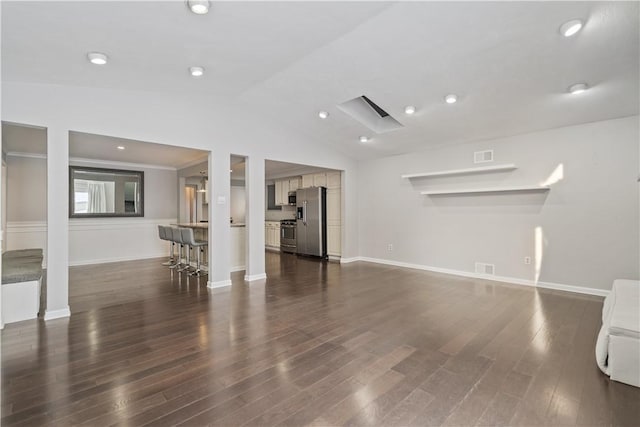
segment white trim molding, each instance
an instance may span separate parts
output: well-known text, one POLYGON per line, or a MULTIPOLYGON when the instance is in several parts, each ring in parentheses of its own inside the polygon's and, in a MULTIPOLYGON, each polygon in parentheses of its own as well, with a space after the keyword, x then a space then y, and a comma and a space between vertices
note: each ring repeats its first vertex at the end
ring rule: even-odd
POLYGON ((95 159, 74 157, 70 157, 69 160, 70 165, 74 166, 74 163, 83 163, 114 167, 121 168, 131 168, 154 169, 177 171, 176 167, 161 165, 148 164, 131 162, 125 162, 95 159))
POLYGON ((9 233, 46 233, 47 229, 47 221, 11 221, 7 223, 5 232, 9 233))
POLYGON ((230 272, 233 272, 244 271, 246 267, 244 266, 246 265, 240 265, 238 266, 233 266, 230 268, 230 272))
POLYGON ((66 318, 71 316, 71 314, 69 306, 65 308, 56 310, 46 310, 45 313, 44 320, 47 321, 62 318, 66 318))
POLYGON ((38 159, 46 159, 47 155, 43 153, 38 153, 18 152, 7 152, 5 156, 12 157, 35 158, 38 159))
POLYGON ((347 264, 359 261, 363 261, 363 258, 361 257, 356 257, 346 258, 342 257, 344 258, 340 258, 340 263, 343 264, 347 264))
POLYGON ((244 276, 244 280, 248 282, 263 280, 267 278, 267 277, 266 273, 262 273, 260 274, 250 275, 246 275, 244 276))
POLYGON ((537 283, 533 280, 519 278, 500 276, 479 274, 472 272, 442 268, 383 259, 364 257, 348 258, 349 262, 360 261, 393 266, 454 275, 464 277, 473 278, 526 286, 584 294, 606 297, 610 292, 607 290, 599 289, 547 282, 538 281, 537 283))
POLYGON ((210 281, 207 282, 207 287, 211 289, 221 288, 228 287, 232 285, 232 281, 230 280, 221 280, 223 281, 218 281, 214 282, 210 281))

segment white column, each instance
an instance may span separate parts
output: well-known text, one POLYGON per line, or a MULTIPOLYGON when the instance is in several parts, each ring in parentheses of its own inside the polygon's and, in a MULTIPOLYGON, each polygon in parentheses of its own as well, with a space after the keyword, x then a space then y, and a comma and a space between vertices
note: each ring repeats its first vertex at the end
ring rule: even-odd
POLYGON ((230 215, 230 153, 217 151, 209 154, 209 190, 210 194, 209 205, 209 275, 208 288, 217 288, 231 285, 230 274, 230 252, 231 248, 230 215))
POLYGON ((247 204, 246 209, 246 237, 247 241, 246 250, 246 268, 244 280, 248 281, 266 279, 265 268, 265 159, 262 157, 250 156, 246 158, 245 194, 247 204))
POLYGON ((68 129, 48 128, 47 133, 47 274, 47 305, 45 315, 45 320, 53 319, 70 316, 68 292, 69 237, 69 178, 68 129))

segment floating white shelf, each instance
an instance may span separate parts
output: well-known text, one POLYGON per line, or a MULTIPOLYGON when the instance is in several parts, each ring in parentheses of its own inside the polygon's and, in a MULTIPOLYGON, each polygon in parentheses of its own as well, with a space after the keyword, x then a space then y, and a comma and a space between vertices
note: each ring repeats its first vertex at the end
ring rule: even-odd
POLYGON ((422 191, 420 195, 438 195, 461 194, 487 193, 510 192, 542 192, 550 190, 550 186, 506 186, 502 187, 494 187, 482 188, 468 189, 444 190, 422 191))
POLYGON ((513 164, 503 164, 504 165, 478 167, 462 169, 448 170, 429 172, 423 173, 407 174, 401 175, 401 178, 405 179, 429 177, 448 176, 480 173, 504 171, 514 170, 517 169, 517 166, 513 164))

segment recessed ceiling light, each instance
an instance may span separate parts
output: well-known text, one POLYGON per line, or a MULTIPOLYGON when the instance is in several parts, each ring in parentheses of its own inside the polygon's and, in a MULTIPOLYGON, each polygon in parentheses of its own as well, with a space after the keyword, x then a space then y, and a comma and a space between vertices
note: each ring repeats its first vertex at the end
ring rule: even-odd
POLYGON ((410 115, 414 114, 416 112, 416 108, 413 106, 406 106, 404 112, 405 110, 405 114, 410 115))
POLYGON ((117 149, 120 150, 125 150, 125 147, 123 146, 117 146, 117 149))
POLYGON ((360 136, 359 139, 360 142, 362 143, 366 143, 370 140, 369 139, 367 136, 360 136))
POLYGON ((202 67, 191 67, 190 66, 189 71, 192 77, 199 77, 203 76, 204 72, 204 68, 202 67))
POLYGON ((589 86, 585 83, 578 83, 569 87, 568 91, 572 94, 578 94, 583 92, 587 90, 589 86))
POLYGON ((108 58, 105 54, 97 52, 89 52, 87 56, 90 62, 96 65, 105 65, 107 62, 108 58))
POLYGON ((201 15, 208 13, 210 5, 209 1, 207 0, 188 0, 187 3, 188 6, 191 11, 196 14, 201 15))
POLYGON ((560 30, 561 34, 566 37, 570 37, 574 35, 579 31, 580 31, 583 25, 581 20, 576 19, 566 22, 560 26, 560 30))
POLYGON ((318 115, 321 119, 325 119, 328 118, 329 114, 327 111, 319 111, 318 115))
POLYGON ((457 102, 457 95, 453 94, 449 94, 444 98, 447 104, 452 104, 457 102))

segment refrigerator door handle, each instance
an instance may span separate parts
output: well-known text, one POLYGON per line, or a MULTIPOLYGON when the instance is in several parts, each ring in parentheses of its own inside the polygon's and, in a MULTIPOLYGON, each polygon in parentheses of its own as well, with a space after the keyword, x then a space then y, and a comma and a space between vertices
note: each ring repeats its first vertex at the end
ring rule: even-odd
POLYGON ((306 227, 307 223, 307 203, 306 199, 303 203, 303 223, 306 227))

